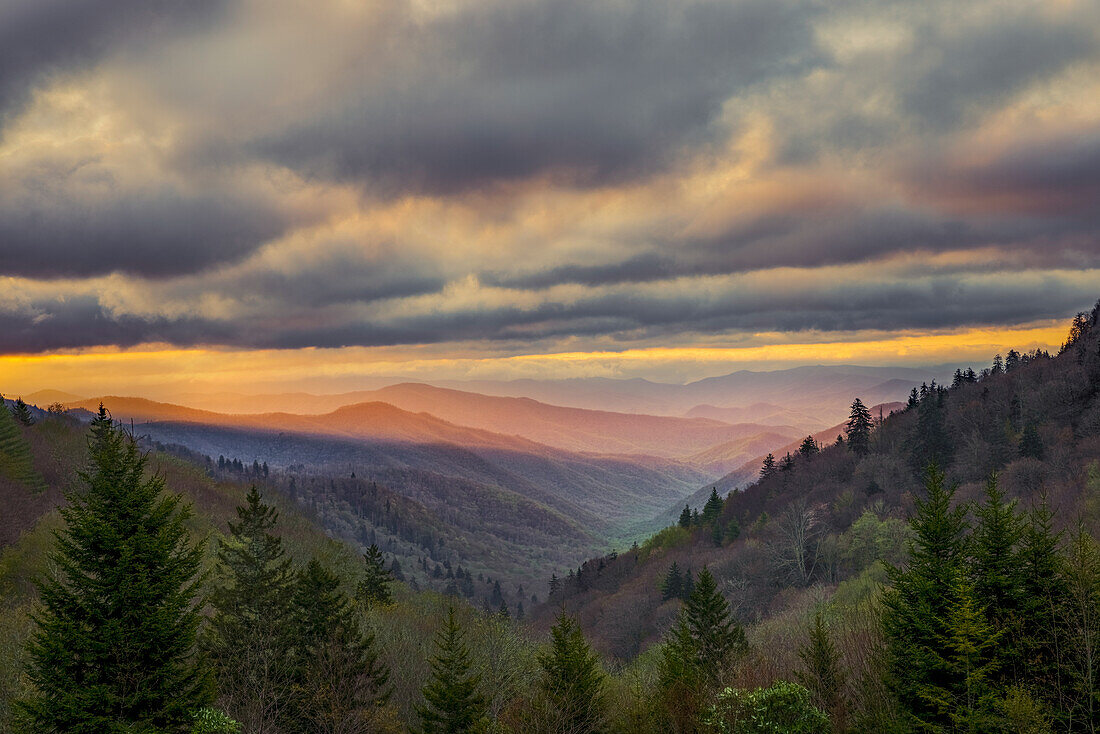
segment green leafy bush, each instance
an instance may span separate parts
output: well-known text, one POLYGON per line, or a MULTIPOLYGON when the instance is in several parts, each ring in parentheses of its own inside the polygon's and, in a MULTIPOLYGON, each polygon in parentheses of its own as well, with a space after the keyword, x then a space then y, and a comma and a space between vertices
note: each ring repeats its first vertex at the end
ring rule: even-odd
POLYGON ((716 702, 710 707, 704 718, 705 724, 718 734, 826 734, 829 730, 829 719, 825 713, 813 706, 810 692, 804 687, 795 683, 780 681, 770 687, 748 691, 727 687, 718 694, 716 702))
POLYGON ((203 708, 195 713, 191 734, 240 734, 242 728, 241 724, 224 713, 218 710, 210 708, 203 708))

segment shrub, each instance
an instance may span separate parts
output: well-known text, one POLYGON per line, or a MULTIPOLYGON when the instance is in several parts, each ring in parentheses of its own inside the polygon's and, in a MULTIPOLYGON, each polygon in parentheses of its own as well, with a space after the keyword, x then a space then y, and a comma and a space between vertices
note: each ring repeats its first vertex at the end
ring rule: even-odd
POLYGON ((704 723, 720 734, 824 734, 829 731, 829 719, 825 713, 813 706, 810 693, 805 687, 791 682, 779 681, 771 687, 747 691, 727 687, 718 694, 716 702, 710 707, 704 718, 704 723))

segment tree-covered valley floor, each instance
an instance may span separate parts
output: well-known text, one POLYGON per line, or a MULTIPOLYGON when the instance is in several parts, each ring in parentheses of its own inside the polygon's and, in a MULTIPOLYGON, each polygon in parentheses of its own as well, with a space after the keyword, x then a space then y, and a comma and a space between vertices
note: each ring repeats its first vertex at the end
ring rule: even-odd
MULTIPOLYGON (((808 439, 799 451, 767 461, 758 480, 742 491, 685 510, 679 522, 642 543, 552 575, 545 588, 498 592, 503 608, 466 603, 464 595, 417 591, 395 578, 393 560, 360 543, 331 538, 273 477, 234 481, 198 462, 160 451, 144 458, 121 428, 91 429, 62 414, 40 416, 4 411, 0 423, 0 731, 505 732, 987 732, 1098 731, 1100 719, 1100 306, 1075 320, 1059 355, 1011 353, 980 372, 959 372, 951 388, 930 385, 911 396, 909 407, 881 419, 857 403, 846 431, 827 447, 808 439)), ((439 572, 459 584, 480 584, 494 598, 495 582, 455 566, 439 572)))

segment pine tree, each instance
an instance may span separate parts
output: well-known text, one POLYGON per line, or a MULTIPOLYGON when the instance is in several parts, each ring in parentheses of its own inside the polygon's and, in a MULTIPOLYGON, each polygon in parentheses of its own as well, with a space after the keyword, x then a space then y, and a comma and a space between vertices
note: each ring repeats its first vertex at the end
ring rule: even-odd
POLYGON ((266 731, 277 725, 279 704, 288 697, 292 672, 287 662, 289 655, 289 625, 294 576, 289 557, 284 552, 280 538, 269 532, 277 525, 278 511, 264 503, 254 484, 246 495, 246 505, 236 508, 238 522, 229 522, 229 536, 219 544, 216 581, 210 599, 214 612, 202 640, 216 671, 221 699, 228 712, 251 730, 266 731))
POLYGON ((437 654, 430 659, 432 675, 422 690, 426 705, 417 708, 421 721, 421 734, 464 734, 483 730, 487 723, 488 708, 485 699, 478 692, 480 677, 471 672, 472 665, 468 649, 463 640, 464 636, 455 619, 455 611, 452 605, 448 610, 444 623, 435 640, 437 654))
POLYGON ((662 594, 662 600, 666 601, 675 598, 680 598, 682 590, 683 579, 678 564, 674 561, 670 567, 661 586, 662 594))
POLYGON ((60 510, 64 523, 51 556, 53 574, 39 582, 40 608, 35 617, 37 629, 28 645, 30 663, 27 672, 36 692, 19 704, 26 731, 88 733, 157 730, 179 732, 190 726, 193 713, 211 701, 210 676, 195 651, 196 632, 200 619, 196 602, 203 547, 191 543, 186 525, 191 512, 178 495, 166 494, 162 477, 145 475, 146 461, 132 438, 114 427, 103 407, 92 423, 89 466, 78 475, 84 488, 67 494, 68 505, 60 510))
POLYGON ((916 514, 910 522, 914 538, 910 542, 908 568, 889 566, 887 570, 892 586, 883 596, 883 624, 888 670, 887 681, 895 698, 909 717, 924 727, 949 726, 950 722, 946 714, 930 703, 925 694, 927 685, 950 679, 945 646, 952 634, 948 623, 959 577, 965 572, 967 520, 965 507, 952 507, 955 488, 946 488, 944 474, 933 466, 926 471, 926 498, 916 500, 916 514))
POLYGON ((26 403, 19 396, 11 407, 11 414, 18 422, 25 426, 33 425, 35 421, 26 403))
POLYGON ((800 455, 806 458, 812 457, 820 452, 820 447, 812 435, 808 435, 801 443, 798 450, 800 455))
POLYGON ((692 524, 692 514, 688 505, 686 505, 680 515, 678 523, 680 528, 689 528, 692 524))
POLYGON ((290 730, 304 734, 322 731, 334 731, 345 721, 347 728, 340 731, 370 731, 373 724, 387 716, 384 709, 390 695, 388 686, 389 670, 378 658, 373 633, 362 633, 352 601, 340 588, 340 579, 313 559, 299 572, 293 593, 292 612, 292 635, 294 672, 293 723, 290 730), (351 722, 360 726, 351 730, 351 722))
POLYGON ((744 652, 747 648, 744 630, 732 617, 729 604, 718 591, 716 582, 710 571, 704 566, 699 575, 681 613, 693 640, 695 658, 704 678, 712 684, 716 685, 734 656, 744 652))
POLYGON ((760 479, 766 479, 774 475, 777 470, 776 460, 774 454, 770 453, 764 458, 760 474, 760 479))
POLYGON ((597 656, 587 643, 577 620, 566 614, 563 608, 551 630, 551 644, 549 650, 537 656, 542 672, 539 684, 540 700, 539 704, 544 722, 548 724, 547 730, 572 734, 596 734, 605 731, 605 678, 597 656))
POLYGON ((1019 455, 1023 458, 1032 458, 1038 460, 1042 460, 1044 453, 1044 448, 1042 440, 1036 427, 1033 423, 1029 423, 1025 427, 1020 440, 1019 449, 1019 455))
POLYGON ((799 681, 811 692, 815 705, 827 712, 836 712, 839 707, 842 691, 845 681, 845 674, 841 666, 841 656, 830 638, 824 619, 823 610, 819 607, 815 612, 807 642, 798 652, 804 668, 798 675, 799 681))
POLYGON ((976 508, 977 523, 971 541, 973 586, 975 595, 980 601, 993 628, 1003 640, 997 651, 1000 682, 1006 685, 1016 681, 1024 674, 1025 659, 1021 648, 1023 617, 1025 606, 1022 570, 1023 566, 1018 556, 1024 531, 1024 521, 1016 510, 1016 502, 1006 502, 995 475, 988 480, 985 491, 985 502, 976 508))
POLYGON ((712 488, 712 492, 704 506, 701 518, 703 524, 710 525, 716 523, 721 514, 724 503, 722 499, 718 494, 716 488, 712 488))
POLYGON ((873 427, 873 420, 869 410, 860 399, 856 398, 851 406, 850 416, 846 426, 846 432, 848 449, 859 456, 863 456, 870 452, 870 437, 873 427))
POLYGON ((389 586, 392 580, 390 572, 385 569, 384 558, 377 545, 371 544, 364 555, 365 567, 365 574, 358 584, 356 596, 367 608, 392 604, 393 600, 389 586))
POLYGON ((779 471, 783 473, 788 473, 792 471, 794 467, 794 461, 792 456, 788 451, 780 462, 779 467, 779 471))
POLYGON ((949 721, 953 731, 966 732, 999 731, 1001 722, 998 711, 1000 707, 994 677, 997 671, 998 662, 995 650, 1002 636, 987 620, 970 582, 960 573, 953 588, 946 626, 949 632, 942 651, 937 651, 944 671, 948 674, 943 678, 930 680, 925 684, 922 693, 930 708, 937 712, 940 718, 949 721))

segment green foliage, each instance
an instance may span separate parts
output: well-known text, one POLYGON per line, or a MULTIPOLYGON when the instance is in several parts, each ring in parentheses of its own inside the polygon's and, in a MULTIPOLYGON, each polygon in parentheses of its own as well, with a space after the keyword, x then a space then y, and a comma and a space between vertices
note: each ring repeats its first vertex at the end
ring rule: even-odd
POLYGON ((925 689, 929 681, 951 681, 946 643, 953 635, 949 622, 960 577, 964 574, 967 520, 965 507, 952 507, 955 489, 946 487, 943 473, 931 466, 926 474, 926 498, 916 500, 917 512, 912 521, 914 537, 910 544, 910 560, 907 568, 889 566, 888 571, 892 586, 883 596, 883 623, 889 672, 888 683, 901 706, 914 721, 926 726, 948 726, 950 720, 937 706, 930 703, 925 689))
POLYGON ((368 608, 375 605, 386 605, 394 603, 390 588, 392 577, 391 573, 385 569, 383 556, 377 545, 371 544, 364 555, 365 573, 357 588, 356 597, 368 608))
POLYGON ((549 731, 573 734, 598 734, 606 730, 606 710, 605 677, 596 654, 590 648, 576 619, 566 614, 563 609, 551 631, 551 645, 549 650, 538 657, 543 673, 538 685, 541 696, 538 707, 544 714, 542 720, 549 731))
POLYGON ((723 506, 723 500, 718 494, 716 488, 712 488, 712 492, 704 506, 701 516, 702 525, 713 525, 717 522, 721 514, 723 506))
POLYGON ((464 634, 456 622, 454 606, 449 606, 442 629, 436 635, 436 654, 431 659, 432 676, 421 691, 426 703, 417 709, 421 719, 421 734, 461 734, 483 731, 488 725, 486 699, 478 692, 480 677, 473 672, 469 650, 464 641, 464 634))
POLYGON ((677 563, 673 562, 669 569, 661 586, 662 596, 662 600, 668 600, 676 598, 682 598, 683 594, 683 576, 677 563))
POLYGON ((374 634, 362 632, 351 599, 340 590, 340 579, 313 558, 299 574, 293 593, 292 610, 293 685, 292 730, 300 732, 330 731, 341 722, 354 722, 368 730, 372 722, 385 716, 384 708, 389 698, 389 670, 377 657, 374 634))
POLYGON ((691 539, 691 530, 678 526, 670 526, 659 531, 644 541, 640 549, 639 560, 645 560, 651 553, 660 550, 682 547, 690 543, 691 539))
POLYGON ((804 687, 794 683, 780 681, 768 688, 758 689, 750 692, 727 687, 719 693, 715 702, 707 711, 704 720, 705 724, 719 734, 827 734, 830 728, 828 715, 813 705, 810 692, 804 687))
POLYGON ((0 410, 0 475, 9 477, 30 489, 38 491, 45 489, 45 485, 41 476, 33 464, 29 445, 17 421, 8 410, 0 410))
POLYGON ((278 723, 279 701, 289 699, 291 679, 290 654, 290 615, 294 576, 290 560, 283 551, 281 539, 270 532, 278 522, 278 512, 264 502, 254 484, 247 494, 246 505, 235 509, 239 521, 229 523, 230 536, 219 544, 216 580, 211 596, 214 612, 202 640, 216 671, 221 699, 232 714, 240 718, 252 730, 268 730, 278 723))
POLYGON ((692 524, 692 514, 689 506, 685 504, 685 506, 679 517, 678 526, 682 528, 690 528, 692 524))
POLYGON ((807 641, 798 651, 804 668, 799 674, 799 681, 811 694, 815 705, 825 711, 835 711, 839 706, 846 675, 842 667, 841 656, 832 641, 825 623, 822 608, 818 607, 815 611, 807 641))
POLYGON ((163 479, 145 476, 146 459, 129 436, 114 427, 103 410, 92 424, 90 465, 81 475, 83 491, 69 493, 69 505, 61 510, 66 526, 56 537, 56 547, 51 559, 55 571, 39 583, 41 606, 34 618, 37 629, 29 645, 29 677, 37 690, 20 704, 27 731, 112 732, 143 730, 183 731, 191 724, 191 713, 210 701, 209 676, 193 650, 199 618, 195 603, 203 550, 189 542, 185 523, 191 513, 178 496, 163 493, 163 479))
POLYGON ((223 712, 210 708, 202 708, 194 714, 194 722, 190 732, 194 734, 241 734, 242 724, 223 712))

